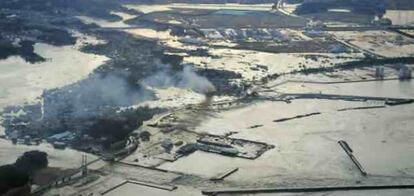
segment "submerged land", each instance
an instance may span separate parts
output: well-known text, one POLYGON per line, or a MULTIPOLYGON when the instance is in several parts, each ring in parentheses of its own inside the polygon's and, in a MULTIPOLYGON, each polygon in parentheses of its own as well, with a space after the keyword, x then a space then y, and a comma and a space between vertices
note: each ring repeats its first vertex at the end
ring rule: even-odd
POLYGON ((328 0, 319 2, 290 0, 247 2, 210 1, 150 2, 97 0, 85 1, 19 1, 3 0, 0 5, 0 165, 0 182, 17 181, 0 188, 0 194, 67 195, 305 195, 311 192, 316 195, 409 195, 414 193, 413 131, 414 123, 414 86, 411 73, 414 66, 414 5, 409 1, 354 1, 328 0), (20 160, 37 160, 38 164, 21 171, 17 165, 20 160), (10 167, 23 178, 11 178, 10 167))

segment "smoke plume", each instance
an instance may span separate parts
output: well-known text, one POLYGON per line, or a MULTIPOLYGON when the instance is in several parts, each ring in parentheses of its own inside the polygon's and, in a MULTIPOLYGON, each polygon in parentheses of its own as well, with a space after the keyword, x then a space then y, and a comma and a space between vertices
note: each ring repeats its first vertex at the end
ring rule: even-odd
POLYGON ((216 90, 213 84, 205 77, 198 75, 195 71, 193 67, 188 65, 183 67, 183 71, 176 72, 172 71, 170 67, 165 68, 161 70, 155 74, 143 80, 142 84, 146 86, 166 88, 167 87, 176 87, 180 88, 189 89, 199 93, 205 94, 213 92, 216 90))
POLYGON ((64 112, 75 117, 88 117, 96 115, 94 112, 99 111, 105 108, 129 106, 136 104, 143 101, 153 99, 154 97, 152 93, 148 90, 139 86, 129 84, 126 79, 127 77, 123 74, 118 73, 116 74, 106 74, 108 75, 96 74, 92 75, 88 78, 76 84, 66 87, 68 89, 56 89, 56 91, 50 91, 44 94, 45 114, 49 116, 56 116, 61 113, 64 112))

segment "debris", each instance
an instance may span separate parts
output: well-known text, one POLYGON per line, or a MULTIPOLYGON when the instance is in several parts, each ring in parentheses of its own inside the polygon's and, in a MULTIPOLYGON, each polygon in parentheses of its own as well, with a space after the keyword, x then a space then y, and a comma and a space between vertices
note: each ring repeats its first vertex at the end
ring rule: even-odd
POLYGON ((344 150, 350 158, 360 171, 363 176, 366 176, 367 174, 367 172, 365 170, 353 154, 353 150, 350 147, 346 141, 340 140, 342 141, 338 141, 339 144, 344 150))
POLYGON ((140 141, 149 141, 151 136, 151 134, 147 131, 143 131, 139 134, 139 138, 142 140, 140 141))
POLYGON ((251 159, 255 159, 262 155, 265 152, 270 149, 274 148, 274 146, 265 143, 247 140, 241 139, 232 138, 214 135, 206 134, 203 137, 197 140, 197 148, 204 151, 216 153, 229 156, 235 156, 241 158, 251 159))
POLYGON ((182 141, 178 141, 173 144, 176 146, 180 146, 184 144, 184 142, 182 141))
POLYGON ((220 174, 217 176, 210 178, 211 181, 220 181, 232 174, 238 171, 240 169, 238 168, 235 168, 231 169, 225 172, 220 174))
POLYGON ((62 142, 54 142, 53 145, 54 148, 59 149, 65 149, 67 145, 66 143, 62 142))
POLYGON ((176 151, 176 153, 180 154, 184 156, 188 155, 198 150, 197 145, 193 143, 191 144, 187 144, 183 146, 176 151))
POLYGON ((359 107, 347 108, 339 109, 336 111, 343 111, 356 110, 371 109, 385 108, 386 106, 384 105, 382 106, 373 106, 359 107))
POLYGON ((237 156, 239 153, 240 152, 236 149, 232 147, 228 147, 217 145, 199 144, 198 145, 198 149, 204 151, 209 152, 216 153, 229 156, 237 156))
POLYGON ((239 133, 240 132, 231 131, 231 132, 226 133, 225 132, 224 137, 228 137, 235 134, 239 133))
POLYGON ((174 146, 174 143, 170 140, 172 139, 166 139, 162 141, 161 146, 167 151, 165 152, 170 152, 174 146))
POLYGON ((262 125, 254 125, 247 128, 252 129, 258 128, 264 126, 262 125))
POLYGON ((318 115, 322 113, 319 112, 313 112, 315 113, 311 113, 302 115, 298 115, 293 117, 287 118, 283 118, 272 121, 274 122, 282 122, 295 119, 307 117, 315 115, 318 115))

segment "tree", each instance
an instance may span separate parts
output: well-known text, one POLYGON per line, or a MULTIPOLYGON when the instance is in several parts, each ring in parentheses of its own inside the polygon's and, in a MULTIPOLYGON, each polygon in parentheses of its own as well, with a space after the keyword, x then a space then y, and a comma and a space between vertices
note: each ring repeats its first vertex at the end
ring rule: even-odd
POLYGON ((14 164, 18 169, 30 175, 31 175, 36 171, 47 167, 48 165, 47 153, 39 151, 28 151, 18 158, 14 164))
POLYGON ((1 195, 5 193, 11 189, 16 187, 20 187, 23 186, 29 182, 29 175, 26 173, 22 171, 14 165, 2 165, 4 166, 0 166, 0 195, 1 195))

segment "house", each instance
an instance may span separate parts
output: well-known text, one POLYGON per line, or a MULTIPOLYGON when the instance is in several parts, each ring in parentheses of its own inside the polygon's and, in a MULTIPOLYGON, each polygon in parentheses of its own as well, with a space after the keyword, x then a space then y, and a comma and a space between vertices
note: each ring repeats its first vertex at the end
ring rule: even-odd
POLYGON ((407 80, 411 79, 412 75, 412 71, 411 68, 406 65, 401 65, 399 71, 399 79, 402 80, 407 80))
POLYGON ((384 71, 384 67, 380 66, 378 67, 376 67, 375 74, 375 78, 383 80, 381 79, 384 79, 385 75, 384 71))
POLYGON ((59 141, 59 142, 66 141, 70 141, 74 139, 75 138, 75 134, 69 131, 65 131, 67 132, 64 132, 50 136, 47 140, 50 142, 54 142, 59 141))

